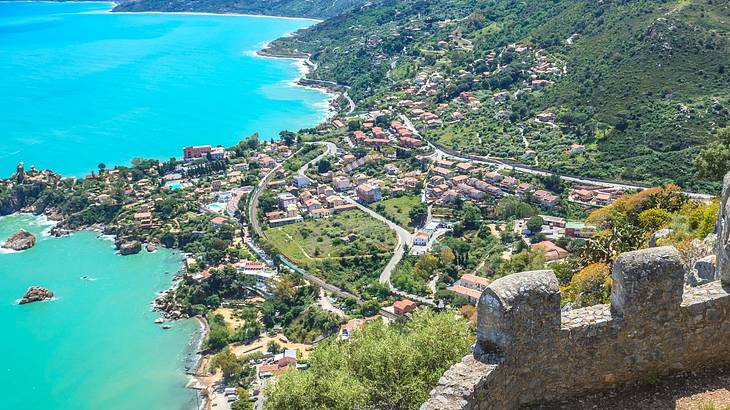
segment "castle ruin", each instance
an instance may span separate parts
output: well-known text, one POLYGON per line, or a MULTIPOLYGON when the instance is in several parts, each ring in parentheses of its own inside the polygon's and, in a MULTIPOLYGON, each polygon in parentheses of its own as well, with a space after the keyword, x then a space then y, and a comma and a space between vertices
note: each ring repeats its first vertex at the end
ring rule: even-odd
POLYGON ((512 409, 531 404, 556 401, 607 390, 629 383, 646 381, 678 372, 730 363, 730 282, 730 173, 725 178, 720 212, 716 230, 717 236, 715 276, 720 279, 694 287, 685 287, 686 268, 674 247, 661 247, 635 251, 620 255, 613 265, 610 303, 561 312, 559 284, 553 272, 548 270, 517 273, 496 280, 483 293, 478 303, 477 340, 472 353, 446 371, 420 410, 468 409, 472 410, 512 409))

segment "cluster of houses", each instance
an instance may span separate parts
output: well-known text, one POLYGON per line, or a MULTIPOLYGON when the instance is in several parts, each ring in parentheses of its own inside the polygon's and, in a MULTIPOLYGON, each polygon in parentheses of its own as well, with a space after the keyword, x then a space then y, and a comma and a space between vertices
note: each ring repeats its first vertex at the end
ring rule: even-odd
POLYGON ((540 231, 535 232, 531 232, 527 225, 529 218, 519 219, 514 222, 514 228, 515 232, 523 236, 529 236, 539 234, 543 234, 546 238, 553 239, 558 239, 566 237, 571 238, 590 238, 597 232, 597 227, 577 221, 567 221, 563 218, 559 217, 544 215, 540 215, 543 221, 540 231))
POLYGON ((451 286, 446 289, 459 296, 463 297, 471 304, 476 304, 484 290, 492 282, 488 279, 471 274, 465 274, 451 286))
POLYGON ((257 367, 258 378, 261 379, 276 378, 289 371, 294 370, 303 370, 307 368, 307 364, 298 362, 297 353, 298 353, 296 349, 285 349, 284 352, 274 355, 270 353, 265 354, 261 362, 257 367))
MULTIPOLYGON (((294 185, 287 187, 276 196, 278 209, 266 213, 265 217, 271 227, 280 226, 304 221, 304 216, 314 219, 318 219, 356 208, 354 204, 347 203, 332 186, 321 184, 314 188, 310 189, 312 182, 306 176, 298 175, 294 177, 294 185)), ((336 186, 340 187, 349 186, 349 180, 345 177, 336 177, 336 186)))
POLYGON ((375 125, 373 118, 381 118, 384 114, 378 111, 374 111, 366 115, 359 129, 352 132, 352 136, 355 142, 359 144, 371 147, 379 147, 396 145, 405 148, 412 149, 421 147, 425 144, 421 140, 415 137, 413 133, 400 122, 395 120, 390 122, 388 127, 375 125))
POLYGON ((547 208, 553 208, 559 205, 559 197, 530 183, 522 182, 511 176, 507 176, 475 166, 467 162, 456 163, 448 160, 437 160, 431 170, 431 176, 428 181, 427 198, 432 204, 445 205, 453 202, 458 198, 467 199, 478 202, 488 196, 497 197, 508 195, 515 195, 522 198, 531 198, 541 206, 547 208))
POLYGON ((574 185, 569 192, 568 199, 573 202, 597 207, 601 207, 609 205, 624 194, 624 190, 617 187, 604 187, 585 184, 574 185))

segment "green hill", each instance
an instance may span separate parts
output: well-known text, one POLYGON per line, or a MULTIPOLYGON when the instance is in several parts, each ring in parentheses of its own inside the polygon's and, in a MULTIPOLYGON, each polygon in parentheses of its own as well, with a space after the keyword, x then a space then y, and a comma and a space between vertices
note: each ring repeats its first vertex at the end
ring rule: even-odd
POLYGON ((727 124, 730 105, 730 2, 716 0, 610 0, 598 2, 583 0, 482 0, 388 1, 332 18, 273 44, 275 52, 308 52, 318 67, 313 76, 352 86, 350 94, 362 106, 383 107, 385 95, 418 100, 452 104, 461 91, 473 91, 482 104, 468 112, 464 121, 431 129, 425 133, 430 139, 466 151, 510 159, 570 174, 651 184, 673 181, 687 188, 717 191, 718 183, 697 178, 692 162, 702 146, 711 141, 717 129, 727 124), (436 73, 444 78, 430 94, 414 94, 412 87, 418 74, 431 76, 436 73), (579 155, 567 154, 571 144, 582 144, 587 151, 579 155), (507 91, 506 101, 497 101, 494 94, 507 91), (547 122, 534 121, 539 113, 546 113, 547 122), (552 72, 538 71, 547 66, 552 72))
POLYGON ((114 11, 134 12, 152 11, 175 12, 193 12, 232 13, 317 18, 324 18, 332 16, 357 8, 363 4, 364 0, 124 0, 114 8, 114 11))

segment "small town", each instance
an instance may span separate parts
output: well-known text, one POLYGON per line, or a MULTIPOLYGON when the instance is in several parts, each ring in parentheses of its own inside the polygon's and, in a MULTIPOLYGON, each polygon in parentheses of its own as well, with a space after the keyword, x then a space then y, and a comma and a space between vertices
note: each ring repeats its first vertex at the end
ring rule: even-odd
MULTIPOLYGON (((154 250, 159 246, 178 248, 186 254, 183 272, 174 288, 160 296, 154 304, 166 320, 205 316, 208 335, 203 347, 210 354, 195 371, 195 387, 220 409, 248 396, 261 408, 267 383, 290 371, 307 371, 309 355, 314 346, 332 337, 345 342, 367 322, 403 323, 419 310, 454 310, 473 322, 476 304, 483 290, 496 278, 516 272, 549 266, 575 278, 588 243, 602 228, 588 216, 622 198, 641 194, 642 190, 585 181, 564 181, 558 176, 527 172, 499 162, 455 155, 424 139, 418 129, 438 126, 439 116, 417 107, 408 113, 418 116, 415 124, 399 108, 336 117, 309 133, 282 132, 279 140, 261 142, 255 134, 230 147, 205 145, 182 147, 181 157, 167 162, 135 160, 132 167, 107 168, 102 164, 84 179, 67 178, 19 165, 14 177, 0 182, 3 192, 34 186, 51 187, 56 194, 40 197, 25 211, 42 212, 61 221, 51 232, 59 236, 88 226, 116 236, 116 245, 122 255, 154 250)), ((602 298, 600 289, 571 289, 577 306, 592 298, 602 298)), ((479 100, 462 93, 454 104, 479 105, 479 100)), ((587 285, 568 280, 565 289, 587 285)), ((412 100, 403 100, 397 107, 414 106, 412 100)), ((668 195, 681 194, 671 188, 660 188, 668 195)), ((456 122, 463 116, 448 114, 456 122)), ((575 155, 573 146, 564 155, 575 155)))
MULTIPOLYGON (((161 374, 168 391, 140 393, 138 400, 161 397, 147 408, 196 408, 202 410, 616 408, 716 409, 729 402, 726 371, 701 387, 675 387, 683 380, 706 382, 703 371, 729 350, 721 342, 728 334, 730 135, 727 86, 727 5, 719 1, 527 2, 443 0, 394 2, 297 0, 237 2, 122 0, 109 10, 90 8, 63 15, 51 9, 37 21, 21 13, 0 37, 48 27, 83 27, 94 17, 139 18, 126 37, 97 38, 104 57, 84 69, 59 58, 92 55, 92 43, 73 43, 50 59, 9 78, 37 78, 8 105, 7 113, 63 95, 58 112, 9 121, 23 131, 7 132, 13 146, 0 146, 0 156, 11 169, 0 178, 0 213, 13 236, 0 238, 0 255, 16 265, 8 275, 26 275, 23 257, 54 241, 52 264, 77 250, 65 240, 83 240, 100 260, 129 262, 113 286, 89 272, 73 273, 77 299, 72 300, 69 282, 35 270, 32 287, 15 299, 16 333, 27 334, 26 317, 50 323, 55 309, 96 299, 80 292, 116 287, 125 300, 97 298, 144 323, 129 323, 129 341, 144 337, 160 351, 158 359, 129 344, 129 352, 161 374), (61 127, 66 95, 73 99, 81 80, 107 70, 110 77, 82 92, 92 123, 61 127), (38 82, 47 66, 66 66, 72 78, 58 91, 38 82), (132 104, 96 118, 97 105, 117 103, 101 85, 110 81, 132 104), (43 133, 22 127, 53 120, 43 133), (91 146, 120 155, 98 157, 91 146), (146 52, 141 40, 162 42, 146 52), (180 74, 180 91, 166 83, 180 74), (76 133, 89 128, 100 141, 76 133), (103 240, 109 256, 92 248, 103 240), (65 152, 53 141, 73 141, 65 152), (125 144, 144 147, 129 156, 125 144), (133 282, 147 285, 130 294, 133 282)), ((86 399, 92 407, 118 403, 127 390, 101 387, 86 399)), ((97 334, 96 323, 129 322, 89 308, 80 317, 97 334)), ((6 52, 17 66, 47 52, 29 38, 30 50, 6 52)), ((152 373, 124 375, 143 391, 152 373)), ((82 324, 57 320, 64 331, 82 324)))

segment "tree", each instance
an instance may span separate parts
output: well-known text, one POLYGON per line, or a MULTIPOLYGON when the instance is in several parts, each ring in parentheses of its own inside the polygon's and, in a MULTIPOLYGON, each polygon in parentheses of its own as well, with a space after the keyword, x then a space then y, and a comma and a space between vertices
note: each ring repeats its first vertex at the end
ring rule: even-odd
POLYGON ((426 274, 430 274, 436 271, 438 267, 439 262, 437 257, 429 253, 425 253, 420 256, 417 262, 415 267, 419 270, 426 273, 426 274))
POLYGON ((412 208, 411 208, 409 212, 410 224, 413 226, 420 226, 426 221, 428 213, 428 209, 426 203, 419 203, 412 208))
POLYGON ((716 140, 702 149, 695 159, 694 164, 699 171, 697 176, 717 180, 721 180, 730 169, 730 125, 717 131, 716 140))
POLYGON ((215 371, 219 369, 221 370, 225 379, 230 380, 238 376, 242 369, 242 364, 235 355, 229 348, 227 348, 214 355, 210 364, 211 369, 215 371))
POLYGON ((215 351, 221 349, 227 345, 229 341, 230 333, 223 319, 219 314, 209 319, 209 332, 205 344, 208 348, 215 351))
POLYGON ((658 208, 653 208, 641 212, 639 215, 639 222, 646 232, 654 232, 666 226, 672 220, 672 216, 670 212, 664 209, 658 208))
POLYGON ((267 347, 267 351, 275 355, 282 352, 282 348, 280 344, 276 341, 272 340, 268 342, 267 347))
POLYGON ((463 206, 463 214, 462 219, 464 227, 468 230, 472 230, 477 228, 481 219, 481 213, 479 208, 475 205, 469 202, 463 206))
POLYGON ((508 219, 512 217, 517 218, 523 218, 532 216, 538 214, 534 207, 514 197, 508 197, 506 198, 500 199, 495 208, 495 213, 498 218, 503 219, 508 219))
POLYGON ((332 169, 331 163, 327 158, 323 158, 317 163, 317 167, 318 173, 323 174, 328 172, 332 169))
POLYGON ((440 260, 442 265, 446 267, 447 266, 452 265, 455 260, 455 255, 452 249, 448 247, 445 247, 441 249, 440 254, 440 260))
POLYGON ((533 216, 527 221, 526 226, 531 233, 535 234, 540 232, 544 223, 544 221, 542 217, 538 216, 533 216))
POLYGON ((296 140, 296 134, 292 132, 286 130, 282 131, 281 131, 279 135, 286 146, 290 146, 293 145, 296 140))
POLYGON ((415 313, 410 321, 403 325, 388 326, 379 321, 369 323, 351 337, 347 344, 329 340, 320 344, 312 351, 309 359, 310 367, 306 372, 287 372, 274 383, 268 384, 265 393, 268 399, 264 408, 279 410, 318 409, 349 410, 355 408, 402 409, 417 409, 428 397, 429 391, 446 369, 461 359, 468 350, 473 340, 465 320, 461 318, 455 320, 453 313, 447 312, 437 314, 429 311, 415 313))
POLYGON ((604 263, 595 263, 587 266, 573 276, 567 288, 565 293, 568 300, 575 301, 581 306, 589 306, 601 303, 606 303, 610 295, 610 289, 611 285, 610 276, 610 267, 604 263))
POLYGON ((270 212, 276 209, 278 205, 278 201, 271 190, 266 190, 259 196, 259 205, 264 212, 270 212))
POLYGON ((106 165, 103 163, 99 163, 98 166, 99 173, 100 175, 103 174, 106 168, 106 165))
POLYGON ((242 142, 244 147, 250 150, 255 150, 259 145, 259 136, 257 132, 248 137, 243 141, 242 142))

